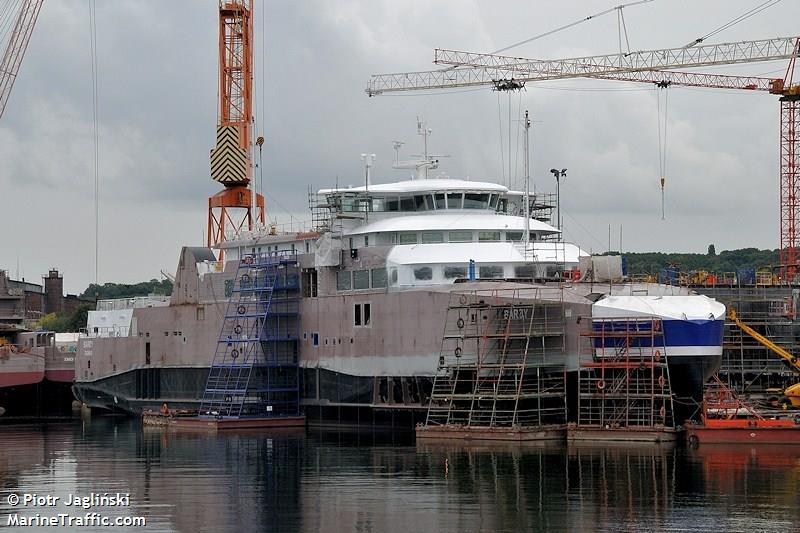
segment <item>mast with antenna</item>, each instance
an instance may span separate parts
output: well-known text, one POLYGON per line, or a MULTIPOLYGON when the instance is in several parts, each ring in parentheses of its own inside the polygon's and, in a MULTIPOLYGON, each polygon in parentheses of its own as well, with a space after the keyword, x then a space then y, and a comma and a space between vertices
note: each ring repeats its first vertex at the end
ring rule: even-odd
POLYGON ((525 151, 525 194, 524 198, 525 212, 524 239, 525 252, 524 254, 525 260, 527 260, 530 237, 530 186, 529 135, 530 123, 528 111, 526 109, 524 122, 525 136, 524 153, 525 151))

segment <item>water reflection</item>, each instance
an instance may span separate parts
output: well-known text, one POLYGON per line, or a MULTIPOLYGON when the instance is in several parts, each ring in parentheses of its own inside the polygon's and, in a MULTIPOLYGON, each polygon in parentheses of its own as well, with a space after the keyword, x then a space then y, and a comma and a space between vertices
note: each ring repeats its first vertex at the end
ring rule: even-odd
POLYGON ((97 418, 74 424, 0 427, 0 520, 10 511, 5 496, 11 492, 32 492, 64 496, 71 492, 131 492, 132 507, 122 514, 148 516, 148 531, 274 531, 339 532, 513 531, 723 530, 791 531, 800 527, 798 496, 800 492, 800 447, 702 446, 695 450, 664 446, 502 446, 414 444, 413 435, 392 433, 239 433, 230 435, 190 434, 143 428, 137 421, 97 418))

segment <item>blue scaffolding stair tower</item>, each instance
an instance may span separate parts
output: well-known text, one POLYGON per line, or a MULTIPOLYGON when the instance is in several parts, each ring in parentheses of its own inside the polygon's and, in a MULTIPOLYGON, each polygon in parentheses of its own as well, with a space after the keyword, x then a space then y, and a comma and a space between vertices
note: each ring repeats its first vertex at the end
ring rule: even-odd
POLYGON ((239 261, 221 331, 208 377, 198 416, 222 419, 300 417, 299 356, 299 303, 300 299, 299 268, 295 254, 273 252, 243 255, 239 261))

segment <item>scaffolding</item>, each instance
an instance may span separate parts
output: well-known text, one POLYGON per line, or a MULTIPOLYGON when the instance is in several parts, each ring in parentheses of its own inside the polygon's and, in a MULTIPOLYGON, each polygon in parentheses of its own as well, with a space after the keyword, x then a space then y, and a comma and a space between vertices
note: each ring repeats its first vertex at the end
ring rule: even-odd
MULTIPOLYGON (((800 331, 797 316, 798 289, 788 285, 762 286, 754 285, 742 285, 730 287, 697 288, 698 291, 722 302, 729 308, 735 309, 739 320, 782 349, 795 354, 799 354, 800 331)), ((797 382, 799 374, 767 346, 743 331, 732 318, 727 317, 723 345, 723 358, 719 373, 720 378, 738 394, 746 396, 761 396, 775 394, 797 382)))
POLYGON ((660 431, 674 428, 674 410, 662 321, 656 317, 638 318, 591 318, 584 321, 591 326, 581 333, 584 354, 581 358, 578 379, 578 397, 577 430, 613 430, 617 429, 651 431, 660 431))
POLYGON ((453 293, 448 308, 440 356, 429 405, 426 427, 451 426, 480 429, 541 427, 564 424, 566 419, 565 386, 565 320, 562 290, 527 289, 523 298, 518 290, 501 290, 453 293), (553 294, 544 295, 543 290, 553 294))
POLYGON ((240 260, 208 378, 200 409, 200 415, 219 419, 234 418, 252 418, 295 417, 299 415, 299 374, 298 361, 299 339, 299 268, 295 255, 274 252, 244 255, 240 260))

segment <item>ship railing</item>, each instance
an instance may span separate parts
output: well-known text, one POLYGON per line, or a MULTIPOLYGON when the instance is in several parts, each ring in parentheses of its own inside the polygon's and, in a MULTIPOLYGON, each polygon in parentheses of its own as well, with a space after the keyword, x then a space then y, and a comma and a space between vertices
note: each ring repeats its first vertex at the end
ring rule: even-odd
POLYGON ((148 296, 98 300, 96 308, 97 311, 109 311, 164 306, 169 304, 170 296, 160 295, 150 295, 148 296))
POLYGON ((130 336, 130 326, 99 326, 91 328, 81 328, 78 335, 92 338, 102 338, 125 337, 130 336))

